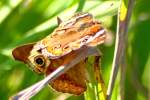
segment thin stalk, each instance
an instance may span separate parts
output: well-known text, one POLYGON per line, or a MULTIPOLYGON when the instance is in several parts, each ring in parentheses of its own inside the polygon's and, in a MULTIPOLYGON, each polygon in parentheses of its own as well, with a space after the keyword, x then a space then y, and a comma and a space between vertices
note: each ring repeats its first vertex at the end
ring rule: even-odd
MULTIPOLYGON (((120 100, 124 100, 124 92, 125 92, 125 88, 124 87, 125 86, 125 78, 126 78, 126 68, 127 68, 126 59, 123 60, 121 65, 121 70, 120 71, 121 71, 121 76, 120 76, 121 78, 120 78, 120 88, 119 89, 120 89, 120 100)), ((126 57, 125 57, 126 58, 126 57)))
POLYGON ((121 0, 121 4, 119 9, 118 12, 118 21, 117 26, 118 24, 117 28, 116 41, 115 48, 114 57, 113 61, 112 70, 109 83, 107 93, 107 100, 110 100, 111 98, 112 92, 114 85, 117 75, 118 71, 120 65, 124 59, 125 52, 126 50, 127 40, 128 32, 127 34, 128 29, 128 25, 130 20, 132 9, 134 5, 134 0, 130 0, 128 1, 128 5, 127 9, 120 9, 124 6, 123 3, 125 3, 121 0), (122 14, 125 16, 120 16, 122 14), (126 10, 128 11, 123 11, 126 10))

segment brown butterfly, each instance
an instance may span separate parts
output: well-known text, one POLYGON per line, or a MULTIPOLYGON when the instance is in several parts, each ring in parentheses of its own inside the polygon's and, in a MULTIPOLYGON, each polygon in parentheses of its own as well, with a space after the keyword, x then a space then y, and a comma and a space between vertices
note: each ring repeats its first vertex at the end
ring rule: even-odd
MULTIPOLYGON (((39 74, 45 74, 46 76, 50 74, 56 70, 58 68, 63 65, 66 65, 71 63, 74 62, 73 66, 64 73, 49 83, 51 87, 60 92, 69 93, 73 94, 78 95, 82 94, 86 89, 87 74, 86 67, 86 58, 91 55, 94 56, 100 56, 100 55, 96 48, 97 45, 104 43, 106 36, 104 28, 103 28, 101 23, 94 19, 92 15, 88 13, 78 13, 76 14, 66 21, 61 21, 58 17, 58 20, 59 26, 49 35, 36 43, 29 44, 21 46, 18 47, 14 49, 12 53, 15 59, 23 62, 29 65, 31 69, 35 72, 39 74)), ((95 57, 95 60, 94 69, 96 69, 97 80, 98 78, 101 82, 101 79, 97 77, 99 77, 99 72, 97 71, 99 62, 99 57, 95 57)))

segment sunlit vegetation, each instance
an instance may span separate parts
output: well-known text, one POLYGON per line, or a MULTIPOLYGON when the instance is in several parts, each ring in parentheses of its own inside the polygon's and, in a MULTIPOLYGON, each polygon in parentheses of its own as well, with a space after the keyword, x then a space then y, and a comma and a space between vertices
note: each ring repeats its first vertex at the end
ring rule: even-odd
MULTIPOLYGON (((99 47, 101 50, 103 55, 102 58, 102 68, 103 78, 105 82, 106 88, 108 85, 113 59, 115 41, 117 22, 117 12, 119 5, 119 1, 93 0, 0 0, 0 100, 6 100, 14 94, 44 78, 44 76, 40 76, 30 70, 29 70, 28 66, 24 64, 13 59, 11 53, 12 49, 19 45, 37 41, 43 38, 52 32, 57 26, 57 16, 64 20, 71 16, 76 12, 88 12, 92 14, 96 17, 96 19, 102 22, 104 27, 106 27, 109 32, 107 40, 105 44, 99 47)), ((150 99, 150 93, 148 92, 150 88, 150 77, 149 73, 150 69, 150 28, 150 6, 149 8, 150 0, 137 0, 134 7, 128 31, 128 42, 126 56, 126 67, 127 65, 126 76, 124 86, 124 100, 146 100, 150 99)), ((36 95, 32 100, 85 100, 83 99, 90 100, 87 95, 75 96, 56 92, 47 86, 36 95)), ((113 88, 112 100, 117 100, 120 95, 120 71, 116 80, 114 90, 113 88)), ((86 94, 91 94, 90 88, 86 94)), ((90 59, 88 65, 90 65, 91 63, 90 59)))

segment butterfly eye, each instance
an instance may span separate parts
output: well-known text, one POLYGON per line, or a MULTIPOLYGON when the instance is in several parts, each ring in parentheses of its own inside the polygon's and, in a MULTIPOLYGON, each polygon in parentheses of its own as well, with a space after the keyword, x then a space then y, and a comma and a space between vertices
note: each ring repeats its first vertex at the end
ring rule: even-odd
POLYGON ((37 66, 43 66, 45 64, 45 60, 43 56, 39 56, 35 57, 34 61, 37 66))

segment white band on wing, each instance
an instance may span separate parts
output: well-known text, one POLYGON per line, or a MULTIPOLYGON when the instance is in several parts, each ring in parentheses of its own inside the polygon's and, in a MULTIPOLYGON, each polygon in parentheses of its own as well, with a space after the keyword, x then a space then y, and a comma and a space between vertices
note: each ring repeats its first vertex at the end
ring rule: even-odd
POLYGON ((105 32, 105 30, 103 29, 99 31, 95 34, 97 35, 92 36, 88 39, 86 43, 88 44, 89 43, 101 35, 103 35, 105 32))

